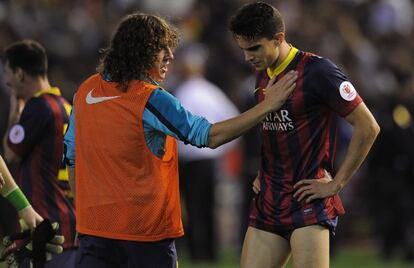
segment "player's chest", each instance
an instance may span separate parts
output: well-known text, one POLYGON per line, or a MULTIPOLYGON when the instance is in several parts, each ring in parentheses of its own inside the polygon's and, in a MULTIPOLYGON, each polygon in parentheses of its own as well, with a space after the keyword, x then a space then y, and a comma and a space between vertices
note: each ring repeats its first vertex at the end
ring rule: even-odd
MULTIPOLYGON (((292 93, 280 108, 279 110, 269 113, 262 122, 262 130, 267 131, 286 132, 293 131, 297 128, 320 116, 323 110, 320 102, 310 86, 305 84, 303 77, 299 76, 296 86, 292 93)), ((268 79, 260 83, 256 91, 255 96, 257 103, 262 102, 266 97, 264 90, 267 87, 268 79)))
MULTIPOLYGON (((299 76, 296 82, 296 87, 281 107, 279 111, 275 112, 280 114, 280 118, 285 117, 284 114, 288 113, 293 117, 298 117, 305 116, 309 113, 311 113, 320 108, 321 104, 320 99, 317 95, 315 90, 310 83, 307 83, 305 78, 303 74, 299 74, 299 76)), ((255 93, 255 98, 257 103, 261 102, 266 98, 265 89, 269 81, 268 77, 259 81, 255 93)))

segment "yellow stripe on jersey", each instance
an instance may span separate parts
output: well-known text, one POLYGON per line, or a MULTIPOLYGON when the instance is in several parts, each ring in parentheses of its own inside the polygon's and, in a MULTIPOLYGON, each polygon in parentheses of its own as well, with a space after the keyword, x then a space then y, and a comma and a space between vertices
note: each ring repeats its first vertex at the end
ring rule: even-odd
MULTIPOLYGON (((69 181, 69 177, 68 168, 65 164, 65 168, 59 170, 58 176, 58 180, 67 182, 69 181)), ((65 102, 64 103, 65 112, 69 118, 71 111, 72 107, 69 103, 65 102)), ((64 123, 66 124, 63 124, 63 134, 65 134, 68 127, 68 123, 64 123)), ((65 193, 67 197, 73 197, 71 192, 70 191, 66 191, 65 193)))
MULTIPOLYGON (((72 107, 69 103, 65 102, 64 105, 65 110, 68 117, 69 117, 72 109, 72 107)), ((68 126, 68 124, 64 124, 63 129, 63 134, 65 134, 68 126)))
POLYGON ((36 93, 35 96, 36 97, 38 97, 44 94, 50 94, 54 95, 61 96, 61 92, 60 92, 59 88, 55 87, 52 87, 52 88, 44 90, 42 90, 36 93))
POLYGON ((58 176, 58 180, 61 181, 69 181, 68 169, 66 166, 65 168, 59 169, 58 176))
POLYGON ((269 68, 267 68, 267 73, 268 75, 271 79, 278 75, 283 71, 284 71, 289 64, 293 59, 298 51, 298 49, 292 46, 289 52, 287 57, 283 60, 283 62, 274 69, 272 70, 269 68))
POLYGON ((72 108, 72 107, 69 103, 65 102, 64 105, 65 110, 68 116, 70 115, 72 108))

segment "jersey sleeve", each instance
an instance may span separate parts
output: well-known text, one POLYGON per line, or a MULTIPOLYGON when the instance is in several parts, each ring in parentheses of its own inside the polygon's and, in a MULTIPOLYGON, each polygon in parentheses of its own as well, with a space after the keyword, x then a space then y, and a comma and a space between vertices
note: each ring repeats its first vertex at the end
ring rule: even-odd
POLYGON ((19 122, 11 127, 8 136, 8 145, 12 151, 16 154, 21 157, 25 157, 26 154, 31 151, 33 147, 37 144, 42 137, 42 133, 44 132, 47 127, 48 123, 53 119, 53 115, 51 110, 42 98, 31 98, 26 104, 21 115, 19 122))
POLYGON ((75 163, 75 110, 73 105, 70 116, 68 127, 64 136, 64 161, 68 166, 69 167, 74 167, 75 163))
POLYGON ((334 111, 341 116, 344 117, 353 111, 362 101, 362 100, 352 84, 337 66, 327 59, 321 58, 317 58, 311 67, 313 88, 315 89, 316 93, 321 99, 327 105, 334 111))
POLYGON ((150 126, 156 130, 180 140, 187 144, 190 144, 199 147, 206 147, 208 144, 208 138, 211 125, 204 117, 194 115, 185 109, 181 104, 178 99, 166 91, 156 88, 150 97, 146 105, 144 113, 144 123, 150 126))

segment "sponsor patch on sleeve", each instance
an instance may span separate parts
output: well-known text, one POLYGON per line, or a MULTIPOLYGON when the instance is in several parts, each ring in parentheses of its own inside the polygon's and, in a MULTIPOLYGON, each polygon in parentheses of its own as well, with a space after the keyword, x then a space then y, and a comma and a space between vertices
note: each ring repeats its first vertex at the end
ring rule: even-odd
POLYGON ((24 140, 25 134, 24 128, 19 124, 15 124, 10 130, 9 135, 9 140, 14 144, 18 144, 22 142, 24 140))
POLYGON ((355 99, 357 95, 357 93, 353 85, 349 81, 345 81, 341 83, 339 88, 340 94, 343 99, 347 101, 351 101, 355 99))

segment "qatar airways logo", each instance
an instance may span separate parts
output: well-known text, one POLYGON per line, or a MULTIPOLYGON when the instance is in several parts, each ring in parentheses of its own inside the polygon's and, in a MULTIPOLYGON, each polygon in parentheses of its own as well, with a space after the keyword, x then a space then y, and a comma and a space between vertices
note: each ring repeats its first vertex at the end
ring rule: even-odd
POLYGON ((289 131, 294 129, 293 121, 292 120, 289 116, 289 111, 287 110, 280 110, 276 112, 269 113, 266 117, 262 122, 262 129, 266 131, 289 131))

